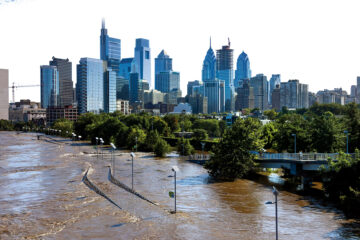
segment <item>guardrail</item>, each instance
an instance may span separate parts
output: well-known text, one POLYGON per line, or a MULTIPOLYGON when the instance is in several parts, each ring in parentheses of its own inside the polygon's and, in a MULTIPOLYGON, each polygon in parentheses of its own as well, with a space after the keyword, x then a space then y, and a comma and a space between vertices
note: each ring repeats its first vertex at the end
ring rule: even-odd
MULTIPOLYGON (((329 158, 333 160, 338 160, 339 154, 340 153, 258 153, 258 159, 261 160, 290 160, 311 161, 327 161, 329 158)), ((348 154, 355 158, 355 153, 348 154)))

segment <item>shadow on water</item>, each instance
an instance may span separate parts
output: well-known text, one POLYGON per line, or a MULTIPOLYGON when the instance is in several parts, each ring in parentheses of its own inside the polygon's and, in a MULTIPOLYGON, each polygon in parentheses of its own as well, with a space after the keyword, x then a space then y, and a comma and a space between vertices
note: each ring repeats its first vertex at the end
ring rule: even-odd
MULTIPOLYGON (((195 176, 191 176, 187 177, 177 180, 177 184, 183 186, 190 186, 199 185, 203 185, 211 183, 209 180, 211 178, 207 175, 209 174, 203 174, 201 175, 195 176)), ((172 177, 172 175, 171 175, 167 177, 172 177)))

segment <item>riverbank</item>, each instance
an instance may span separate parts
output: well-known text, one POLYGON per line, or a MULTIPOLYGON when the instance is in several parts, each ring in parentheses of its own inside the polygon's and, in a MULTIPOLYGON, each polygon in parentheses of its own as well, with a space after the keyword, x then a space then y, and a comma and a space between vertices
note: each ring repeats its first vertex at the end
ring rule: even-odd
MULTIPOLYGON (((120 188, 108 180, 108 167, 111 163, 111 153, 104 154, 104 160, 93 153, 97 150, 92 146, 78 142, 74 143, 67 139, 53 137, 56 143, 37 139, 36 134, 30 133, 0 132, 0 192, 0 239, 66 239, 98 238, 105 239, 252 239, 275 239, 274 205, 265 205, 265 201, 274 200, 270 187, 250 180, 237 180, 233 182, 217 183, 209 183, 208 173, 200 166, 173 155, 166 158, 156 158, 153 154, 138 152, 134 161, 134 189, 147 198, 160 204, 156 206, 149 203, 120 188), (177 214, 169 214, 168 210, 173 209, 174 199, 169 198, 168 192, 173 190, 173 181, 171 169, 176 164, 180 170, 177 181, 177 214), (92 190, 81 181, 89 167, 88 179, 94 184, 120 207, 120 209, 92 190)), ((341 212, 334 208, 320 205, 313 198, 307 199, 300 195, 286 191, 280 191, 279 200, 279 221, 280 239, 360 239, 359 227, 351 220, 346 219, 341 212)), ((116 151, 114 177, 131 187, 131 159, 128 151, 116 151)))

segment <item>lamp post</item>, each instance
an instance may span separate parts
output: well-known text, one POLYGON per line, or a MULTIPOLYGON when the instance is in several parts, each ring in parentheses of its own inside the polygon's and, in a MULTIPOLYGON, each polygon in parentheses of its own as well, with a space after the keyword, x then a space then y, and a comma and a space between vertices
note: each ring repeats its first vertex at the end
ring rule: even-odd
POLYGON ((294 152, 296 155, 296 134, 292 134, 290 135, 294 137, 294 152))
POLYGON ((276 190, 275 186, 273 186, 273 190, 272 191, 275 197, 275 202, 273 202, 269 201, 264 204, 275 204, 275 208, 276 224, 276 240, 278 240, 278 210, 277 206, 278 200, 277 202, 277 197, 279 193, 277 189, 276 190))
POLYGON ((202 160, 204 160, 204 148, 206 143, 205 142, 201 142, 202 148, 202 160))
POLYGON ((349 153, 348 148, 348 130, 344 130, 344 132, 346 135, 346 153, 348 154, 349 153))
POLYGON ((99 138, 97 137, 95 137, 96 143, 97 157, 98 159, 98 142, 99 138))
POLYGON ((135 155, 132 151, 130 154, 132 158, 132 191, 133 189, 133 164, 135 156, 135 155))
POLYGON ((177 210, 176 201, 176 174, 179 170, 180 169, 176 166, 173 166, 171 170, 174 172, 174 212, 175 214, 177 210))
POLYGON ((104 142, 102 138, 100 138, 101 150, 102 160, 103 162, 103 146, 104 142))
POLYGON ((112 143, 110 143, 111 147, 112 147, 112 151, 111 158, 112 163, 113 167, 112 165, 113 171, 113 175, 115 178, 115 162, 114 151, 116 150, 116 146, 112 143))

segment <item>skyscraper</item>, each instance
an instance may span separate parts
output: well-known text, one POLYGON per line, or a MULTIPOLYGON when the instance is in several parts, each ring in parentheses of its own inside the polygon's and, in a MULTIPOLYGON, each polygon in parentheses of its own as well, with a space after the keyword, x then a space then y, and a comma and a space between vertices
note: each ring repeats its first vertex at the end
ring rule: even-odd
POLYGON ((211 81, 209 80, 205 82, 204 83, 205 95, 208 99, 208 113, 210 114, 214 112, 216 113, 220 113, 225 111, 225 81, 216 79, 211 81))
POLYGON ((56 66, 48 66, 44 65, 40 67, 41 73, 41 107, 43 108, 54 107, 58 107, 59 105, 59 73, 56 66))
POLYGON ((149 40, 141 38, 137 39, 136 40, 136 44, 135 51, 134 56, 135 54, 135 60, 138 65, 138 67, 139 75, 140 79, 146 80, 149 84, 149 85, 151 89, 151 58, 150 51, 149 40))
POLYGON ((233 111, 235 102, 234 96, 235 94, 234 90, 233 77, 233 49, 230 49, 230 42, 229 40, 228 45, 223 46, 222 49, 217 50, 216 53, 216 75, 219 80, 223 80, 225 83, 225 111, 233 111))
POLYGON ((113 70, 111 71, 115 71, 118 76, 120 72, 119 68, 121 57, 121 40, 116 38, 109 37, 108 34, 107 30, 105 27, 105 21, 103 18, 102 23, 101 33, 100 40, 100 59, 104 61, 107 61, 107 66, 113 70))
POLYGON ((237 94, 235 108, 237 110, 242 110, 247 108, 249 109, 253 109, 254 107, 254 94, 253 87, 250 86, 249 81, 248 79, 241 79, 243 80, 243 84, 239 87, 237 89, 237 94))
POLYGON ((63 107, 73 105, 73 91, 72 70, 72 63, 68 60, 70 59, 63 59, 52 57, 52 61, 49 61, 50 66, 54 66, 57 68, 59 75, 59 101, 58 106, 63 107))
POLYGON ((172 71, 172 58, 170 58, 168 54, 163 50, 159 53, 159 54, 157 58, 155 58, 155 79, 157 74, 161 72, 165 72, 172 71))
POLYGON ((112 68, 108 68, 106 72, 104 74, 104 112, 109 113, 116 111, 116 97, 117 91, 116 93, 117 81, 116 72, 111 69, 112 68))
POLYGON ((130 74, 129 87, 129 97, 130 103, 133 103, 142 101, 141 97, 142 83, 141 78, 140 80, 140 75, 138 72, 137 66, 133 64, 132 69, 132 70, 130 74))
POLYGON ((157 74, 156 73, 155 85, 155 89, 164 93, 168 93, 174 90, 180 90, 180 74, 179 72, 169 71, 167 72, 161 72, 157 74))
POLYGON ((237 60, 237 68, 235 72, 235 76, 234 87, 237 88, 241 86, 242 80, 246 79, 250 79, 251 77, 250 62, 247 54, 243 51, 239 56, 237 60))
POLYGON ((272 97, 271 96, 272 92, 276 87, 278 84, 280 87, 281 79, 281 78, 280 74, 273 74, 269 82, 268 100, 271 105, 272 103, 272 99, 271 101, 272 97))
POLYGON ((134 58, 123 58, 120 63, 120 70, 119 75, 126 79, 130 79, 131 68, 135 61, 134 58))
MULTIPOLYGON (((189 81, 187 85, 187 95, 189 96, 193 95, 194 92, 193 89, 195 86, 200 86, 204 85, 198 80, 194 80, 196 81, 189 81)), ((204 93, 201 94, 204 95, 204 93)))
POLYGON ((356 84, 357 88, 357 103, 360 103, 360 78, 358 75, 357 80, 357 86, 356 84))
POLYGON ((215 79, 216 77, 216 58, 213 50, 211 46, 211 37, 210 39, 210 46, 203 62, 202 75, 202 80, 203 82, 216 80, 215 79))
POLYGON ((301 84, 300 85, 299 80, 290 80, 287 82, 282 82, 280 86, 280 108, 284 106, 288 108, 308 108, 309 104, 308 89, 308 85, 306 84, 301 84))
POLYGON ((99 113, 104 110, 104 74, 103 61, 98 59, 86 58, 81 58, 77 67, 77 75, 76 94, 78 105, 78 113, 84 113, 88 112, 99 113))
POLYGON ((0 69, 0 119, 9 120, 9 71, 6 69, 0 69))
POLYGON ((260 110, 264 110, 268 108, 268 84, 267 77, 262 74, 257 74, 256 76, 251 78, 250 81, 250 86, 253 87, 254 91, 254 108, 259 108, 260 110))

